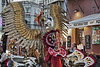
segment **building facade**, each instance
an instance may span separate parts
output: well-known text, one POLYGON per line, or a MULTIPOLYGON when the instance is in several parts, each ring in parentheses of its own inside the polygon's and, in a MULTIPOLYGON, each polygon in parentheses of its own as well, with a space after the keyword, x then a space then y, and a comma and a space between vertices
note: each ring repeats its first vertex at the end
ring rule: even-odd
MULTIPOLYGON (((100 55, 100 51, 99 53, 100 49, 99 50, 100 46, 100 23, 99 21, 100 17, 99 19, 100 11, 100 1, 98 0, 67 0, 67 11, 68 9, 67 13, 67 17, 70 24, 74 26, 73 27, 70 32, 72 32, 72 34, 68 36, 72 38, 71 39, 68 45, 71 45, 72 43, 76 43, 78 45, 82 44, 85 48, 84 48, 87 53, 94 52, 98 55, 100 55)), ((70 48, 72 46, 68 47, 70 48)))
MULTIPOLYGON (((21 0, 22 1, 22 5, 23 5, 25 12, 25 20, 26 20, 27 25, 30 27, 31 29, 38 28, 38 24, 36 23, 34 24, 34 20, 36 17, 40 13, 40 9, 39 9, 39 1, 38 0, 27 0, 27 1, 21 0)), ((0 0, 1 6, 0 6, 1 9, 4 9, 7 5, 6 5, 6 0, 0 0)), ((16 0, 8 0, 8 3, 10 3, 16 1, 16 0)), ((0 10, 1 12, 2 10, 0 10)), ((20 0, 19 0, 20 1, 20 0)))
POLYGON ((38 3, 25 1, 23 2, 22 3, 23 7, 24 5, 25 15, 25 19, 27 23, 27 24, 31 29, 38 28, 38 24, 36 24, 35 25, 34 20, 40 12, 39 5, 38 3))

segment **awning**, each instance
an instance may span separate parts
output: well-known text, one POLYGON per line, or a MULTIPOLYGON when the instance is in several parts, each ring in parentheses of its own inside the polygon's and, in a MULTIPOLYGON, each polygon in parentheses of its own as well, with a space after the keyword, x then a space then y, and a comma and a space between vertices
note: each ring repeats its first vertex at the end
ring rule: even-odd
POLYGON ((77 28, 89 26, 94 25, 100 25, 100 13, 96 13, 98 14, 94 14, 86 16, 77 20, 75 20, 68 23, 71 23, 67 26, 70 28, 77 28))

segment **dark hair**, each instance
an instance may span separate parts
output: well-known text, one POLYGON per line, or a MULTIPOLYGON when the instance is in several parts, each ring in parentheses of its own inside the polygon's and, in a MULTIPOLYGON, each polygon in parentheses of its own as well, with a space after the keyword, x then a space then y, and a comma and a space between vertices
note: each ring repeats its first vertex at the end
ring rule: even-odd
POLYGON ((74 44, 77 49, 77 44, 75 42, 74 44))

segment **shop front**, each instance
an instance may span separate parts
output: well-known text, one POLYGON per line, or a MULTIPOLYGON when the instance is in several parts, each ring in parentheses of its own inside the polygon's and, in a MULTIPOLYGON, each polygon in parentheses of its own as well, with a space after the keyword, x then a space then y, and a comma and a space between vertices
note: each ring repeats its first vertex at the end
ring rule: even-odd
POLYGON ((70 22, 69 27, 70 28, 72 29, 72 35, 67 37, 71 38, 69 42, 69 38, 67 42, 69 44, 67 45, 70 49, 72 43, 76 43, 78 48, 78 49, 82 49, 86 51, 87 53, 94 52, 98 55, 100 55, 100 51, 99 53, 100 49, 100 14, 94 14, 87 16, 77 20, 73 21, 70 22))

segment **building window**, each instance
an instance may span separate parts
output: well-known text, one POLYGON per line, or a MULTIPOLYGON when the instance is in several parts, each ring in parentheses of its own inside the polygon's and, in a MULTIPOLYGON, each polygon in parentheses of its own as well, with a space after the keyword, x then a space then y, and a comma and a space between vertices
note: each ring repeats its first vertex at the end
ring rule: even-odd
POLYGON ((79 44, 83 44, 84 42, 84 28, 80 28, 82 29, 79 29, 79 44))
POLYGON ((34 16, 36 13, 36 9, 34 7, 34 16))
POLYGON ((2 3, 5 3, 5 0, 2 0, 2 3))
POLYGON ((60 5, 63 9, 64 2, 60 2, 60 5))
POLYGON ((2 0, 2 5, 4 8, 5 2, 5 0, 2 0))

